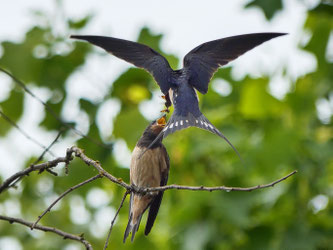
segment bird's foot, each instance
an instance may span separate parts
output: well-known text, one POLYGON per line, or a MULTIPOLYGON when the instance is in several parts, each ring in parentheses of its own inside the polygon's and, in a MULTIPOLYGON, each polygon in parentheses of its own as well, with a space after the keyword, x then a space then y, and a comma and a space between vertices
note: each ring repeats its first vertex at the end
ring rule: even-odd
POLYGON ((166 108, 160 111, 161 112, 162 112, 167 113, 165 112, 169 113, 169 111, 170 113, 169 108, 166 108))

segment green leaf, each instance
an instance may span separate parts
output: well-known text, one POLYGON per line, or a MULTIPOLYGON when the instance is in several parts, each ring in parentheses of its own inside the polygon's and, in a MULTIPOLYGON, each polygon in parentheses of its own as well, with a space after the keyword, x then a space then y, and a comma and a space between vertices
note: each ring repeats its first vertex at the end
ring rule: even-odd
POLYGON ((326 15, 331 18, 333 17, 333 3, 329 4, 328 0, 327 3, 323 2, 321 3, 313 9, 309 11, 310 14, 317 13, 315 14, 322 15, 326 15))
MULTIPOLYGON (((61 100, 55 103, 53 103, 50 101, 49 101, 45 103, 49 106, 52 111, 51 111, 46 108, 45 111, 45 116, 43 120, 41 121, 40 125, 47 129, 48 130, 56 130, 58 131, 63 128, 63 125, 62 120, 58 120, 61 119, 62 119, 60 113, 61 115, 61 110, 64 102, 64 98, 61 99, 61 100), (58 117, 59 119, 56 118, 58 117)), ((68 124, 73 126, 75 124, 71 123, 73 124, 68 123, 68 124)))
POLYGON ((243 85, 241 94, 239 107, 242 114, 247 118, 254 119, 265 118, 279 113, 281 108, 280 106, 280 102, 268 93, 267 94, 267 90, 268 79, 253 79, 247 78, 243 85))
POLYGON ((89 100, 81 98, 79 101, 80 107, 80 108, 84 110, 89 117, 90 123, 94 123, 93 122, 96 118, 96 114, 99 107, 99 105, 94 103, 89 100))
MULTIPOLYGON (((6 101, 0 102, 0 108, 3 113, 10 118, 13 122, 17 122, 21 116, 23 112, 23 108, 24 94, 22 91, 18 91, 18 90, 14 88, 11 92, 10 95, 6 101)), ((1 121, 0 132, 0 136, 5 136, 9 130, 14 126, 10 124, 10 123, 6 121, 1 117, 0 116, 1 121)))
POLYGON ((89 15, 81 19, 77 20, 70 19, 68 20, 68 24, 69 28, 79 30, 77 29, 81 29, 87 25, 91 20, 93 16, 94 15, 89 15))
POLYGON ((149 91, 150 85, 153 85, 153 79, 148 73, 141 69, 135 68, 130 68, 125 72, 114 82, 111 93, 111 97, 115 97, 119 98, 124 106, 127 107, 137 106, 143 100, 151 98, 151 92, 149 91))
POLYGON ((273 18, 273 17, 276 13, 277 12, 283 9, 283 5, 282 0, 252 0, 252 1, 248 3, 245 7, 245 8, 254 7, 260 8, 264 13, 267 20, 269 20, 273 18))

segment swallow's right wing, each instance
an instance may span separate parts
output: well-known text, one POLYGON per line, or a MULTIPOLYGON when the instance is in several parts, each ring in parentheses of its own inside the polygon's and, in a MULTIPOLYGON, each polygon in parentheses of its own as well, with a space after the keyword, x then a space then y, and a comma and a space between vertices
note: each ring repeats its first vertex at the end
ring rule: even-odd
POLYGON ((151 48, 145 45, 138 43, 126 40, 116 38, 100 36, 78 35, 72 35, 71 38, 83 40, 87 41, 93 44, 102 48, 113 55, 149 72, 154 78, 157 83, 160 87, 164 95, 167 94, 170 87, 169 83, 171 78, 172 70, 167 60, 160 54, 151 48))

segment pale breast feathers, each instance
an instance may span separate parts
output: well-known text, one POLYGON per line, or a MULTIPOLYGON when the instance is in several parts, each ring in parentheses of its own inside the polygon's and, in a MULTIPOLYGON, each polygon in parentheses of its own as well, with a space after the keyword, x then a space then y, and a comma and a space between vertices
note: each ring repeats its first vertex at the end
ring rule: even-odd
POLYGON ((164 165, 161 169, 161 154, 160 152, 161 148, 159 147, 149 150, 139 158, 140 154, 143 152, 143 148, 136 147, 132 155, 130 170, 130 175, 131 183, 138 186, 143 187, 153 187, 160 186, 161 178, 161 172, 165 167, 164 165))

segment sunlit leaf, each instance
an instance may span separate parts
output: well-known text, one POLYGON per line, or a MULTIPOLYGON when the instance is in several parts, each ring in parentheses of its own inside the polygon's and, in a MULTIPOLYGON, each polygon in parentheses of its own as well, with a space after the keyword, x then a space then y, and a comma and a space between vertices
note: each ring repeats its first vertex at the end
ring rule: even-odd
POLYGON ((253 119, 262 118, 268 117, 280 111, 280 107, 279 101, 270 95, 267 90, 268 79, 248 79, 243 85, 240 102, 239 104, 241 113, 247 118, 253 119))
MULTIPOLYGON (((16 123, 19 119, 23 112, 23 105, 24 95, 22 91, 18 91, 17 89, 13 89, 10 94, 10 95, 6 101, 0 102, 0 110, 12 121, 16 123)), ((13 129, 13 125, 11 124, 2 117, 0 116, 1 123, 0 130, 0 136, 4 136, 12 127, 13 129)))

